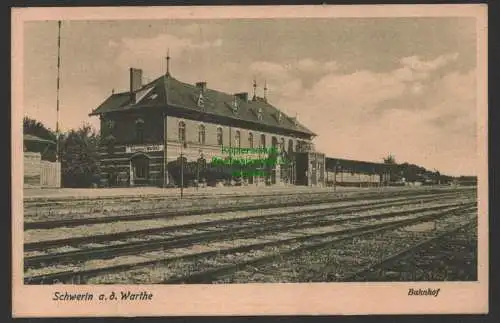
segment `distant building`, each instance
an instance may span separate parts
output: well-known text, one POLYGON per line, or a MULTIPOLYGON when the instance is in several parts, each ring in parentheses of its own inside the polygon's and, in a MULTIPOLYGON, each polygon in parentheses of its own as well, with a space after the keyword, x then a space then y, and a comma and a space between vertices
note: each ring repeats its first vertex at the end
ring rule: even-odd
POLYGON ((333 186, 334 184, 342 186, 370 186, 389 185, 391 171, 395 171, 395 165, 386 164, 336 158, 326 158, 326 182, 328 186, 333 186))
MULTIPOLYGON (((115 186, 159 185, 179 184, 179 178, 175 176, 172 166, 182 155, 187 163, 201 160, 210 164, 211 158, 222 156, 222 147, 239 148, 277 147, 279 151, 289 153, 314 151, 312 140, 316 135, 292 117, 286 115, 267 100, 265 87, 263 97, 256 96, 256 86, 254 81, 253 95, 249 96, 248 92, 230 94, 208 88, 206 81, 193 84, 184 83, 171 76, 168 69, 166 74, 147 84, 143 84, 141 69, 130 68, 130 89, 126 92, 112 94, 89 115, 100 117, 102 143, 100 149, 101 180, 104 185, 115 186)), ((267 180, 272 184, 293 183, 297 170, 290 166, 285 170, 278 164, 273 169, 267 180)), ((252 184, 263 184, 267 178, 251 177, 247 181, 252 184)))
POLYGON ((23 160, 24 158, 24 188, 33 188, 48 187, 57 188, 61 187, 61 170, 60 163, 56 162, 50 162, 42 159, 42 156, 51 145, 55 145, 56 144, 52 141, 40 138, 29 134, 25 134, 23 139, 24 153, 23 160))

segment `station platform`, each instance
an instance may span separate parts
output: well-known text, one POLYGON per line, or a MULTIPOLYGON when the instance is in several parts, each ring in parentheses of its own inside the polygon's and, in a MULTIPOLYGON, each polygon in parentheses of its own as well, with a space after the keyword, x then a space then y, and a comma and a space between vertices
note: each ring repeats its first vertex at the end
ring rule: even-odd
MULTIPOLYGON (((81 189, 63 188, 59 189, 43 188, 24 188, 23 193, 24 201, 44 199, 51 199, 64 200, 75 199, 79 200, 84 199, 105 199, 124 198, 128 197, 133 198, 162 196, 180 198, 180 188, 133 187, 135 188, 103 188, 81 189)), ((335 189, 332 187, 312 187, 291 185, 289 186, 257 186, 219 187, 191 188, 185 188, 183 191, 183 197, 188 198, 194 198, 204 196, 212 196, 216 197, 227 196, 241 196, 264 195, 309 192, 328 192, 381 190, 383 188, 366 188, 338 187, 335 189)))

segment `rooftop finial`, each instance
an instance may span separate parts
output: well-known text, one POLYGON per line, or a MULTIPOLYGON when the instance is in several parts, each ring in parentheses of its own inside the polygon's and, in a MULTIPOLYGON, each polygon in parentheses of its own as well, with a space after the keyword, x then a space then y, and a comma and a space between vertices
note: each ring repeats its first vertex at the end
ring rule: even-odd
POLYGON ((166 71, 166 75, 169 76, 170 76, 170 62, 169 47, 167 50, 166 63, 167 61, 166 71))
POLYGON ((257 99, 256 98, 256 93, 257 83, 255 78, 254 76, 253 85, 253 100, 257 99))
POLYGON ((267 84, 267 80, 265 80, 264 89, 264 99, 267 103, 267 89, 268 91, 267 84))

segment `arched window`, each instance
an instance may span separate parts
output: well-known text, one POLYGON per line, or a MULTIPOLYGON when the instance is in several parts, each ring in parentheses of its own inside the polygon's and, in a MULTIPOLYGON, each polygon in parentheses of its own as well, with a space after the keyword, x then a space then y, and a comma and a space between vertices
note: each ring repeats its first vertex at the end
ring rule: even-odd
POLYGON ((179 142, 184 143, 186 140, 186 126, 184 122, 182 121, 180 121, 178 125, 178 138, 179 142))
POLYGON ((219 127, 217 129, 217 144, 219 145, 223 145, 223 134, 222 129, 223 128, 219 127))
POLYGON ((260 143, 260 147, 262 148, 266 148, 266 139, 265 134, 261 134, 260 143))
POLYGON ((288 153, 292 153, 294 149, 293 148, 293 140, 291 139, 289 139, 288 144, 288 153))
POLYGON ((205 127, 204 125, 200 125, 199 128, 198 134, 199 136, 198 140, 200 144, 204 145, 205 143, 206 132, 205 127))
POLYGON ((136 129, 136 139, 138 143, 143 143, 144 141, 144 122, 141 118, 137 119, 135 123, 136 129))
POLYGON ((280 151, 283 151, 285 148, 285 139, 282 137, 280 141, 280 151))
POLYGON ((274 136, 272 138, 272 148, 277 148, 278 144, 277 138, 274 136))
POLYGON ((253 148, 252 149, 254 148, 254 144, 253 133, 250 132, 248 138, 249 148, 253 148))
POLYGON ((235 134, 235 147, 240 148, 241 146, 241 135, 239 130, 237 130, 235 134))

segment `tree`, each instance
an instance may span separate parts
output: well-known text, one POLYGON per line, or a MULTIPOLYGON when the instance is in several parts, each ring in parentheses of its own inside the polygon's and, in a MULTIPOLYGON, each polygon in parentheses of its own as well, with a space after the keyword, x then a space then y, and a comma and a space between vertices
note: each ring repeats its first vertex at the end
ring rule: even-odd
POLYGON ((98 181, 99 173, 99 167, 98 163, 99 157, 98 153, 99 141, 99 135, 90 125, 86 124, 76 130, 72 130, 65 134, 61 138, 61 157, 62 179, 62 183, 64 187, 90 187, 98 181))
MULTIPOLYGON (((56 135, 53 131, 46 127, 43 123, 25 116, 23 119, 23 134, 27 134, 35 136, 39 138, 56 142, 56 135)), ((56 145, 50 145, 43 149, 36 149, 42 152, 42 156, 41 156, 43 160, 54 161, 56 160, 56 145)))

